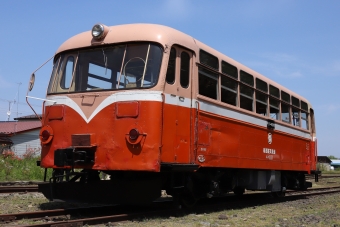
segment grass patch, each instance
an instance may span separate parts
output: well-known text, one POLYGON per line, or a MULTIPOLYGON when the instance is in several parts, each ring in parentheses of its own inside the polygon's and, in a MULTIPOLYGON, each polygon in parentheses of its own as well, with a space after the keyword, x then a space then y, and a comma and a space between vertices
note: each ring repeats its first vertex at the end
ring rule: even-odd
MULTIPOLYGON (((8 151, 0 155, 0 181, 42 181, 44 177, 44 169, 38 166, 37 165, 37 161, 41 159, 33 154, 27 153, 21 158, 17 157, 12 151, 8 151)), ((49 178, 51 175, 51 170, 47 174, 49 178)))

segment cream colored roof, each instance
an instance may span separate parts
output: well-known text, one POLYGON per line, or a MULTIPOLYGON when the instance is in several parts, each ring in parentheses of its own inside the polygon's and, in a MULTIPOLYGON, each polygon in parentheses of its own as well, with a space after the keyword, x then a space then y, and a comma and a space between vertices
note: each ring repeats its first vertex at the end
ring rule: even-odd
MULTIPOLYGON (((56 54, 67 50, 114 43, 121 43, 133 41, 148 41, 160 43, 164 49, 170 48, 174 43, 190 49, 195 52, 196 56, 199 56, 199 50, 202 49, 219 58, 219 62, 223 60, 235 66, 240 70, 242 70, 282 90, 307 103, 311 106, 307 99, 290 90, 253 70, 227 56, 221 53, 186 34, 172 28, 166 26, 154 24, 128 24, 122 25, 110 26, 108 34, 102 42, 93 41, 91 31, 84 32, 74 36, 69 39, 62 44, 57 51, 56 54)), ((199 61, 199 57, 195 59, 199 61)))
MULTIPOLYGON (((151 24, 128 24, 126 25, 121 25, 113 26, 109 27, 109 32, 100 45, 103 45, 113 43, 120 43, 134 41, 147 41, 156 42, 162 44, 164 48, 166 44, 171 46, 171 45, 175 43, 179 44, 195 51, 197 48, 193 38, 179 31, 172 28, 161 25, 151 24)), ((88 47, 94 44, 93 46, 98 45, 98 42, 92 40, 91 31, 87 31, 74 36, 69 39, 60 46, 56 53, 58 53, 66 50, 80 48, 84 47, 88 47)))

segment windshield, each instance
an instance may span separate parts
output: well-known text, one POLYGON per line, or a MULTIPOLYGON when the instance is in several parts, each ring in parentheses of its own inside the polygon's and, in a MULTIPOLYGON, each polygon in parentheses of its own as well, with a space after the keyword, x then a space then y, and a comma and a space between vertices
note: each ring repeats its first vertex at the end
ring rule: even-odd
POLYGON ((109 90, 139 88, 148 88, 157 84, 162 57, 162 49, 157 45, 149 43, 134 43, 132 44, 127 44, 87 50, 82 50, 73 52, 63 53, 56 58, 54 62, 54 67, 48 89, 48 93, 81 92, 96 90, 109 90))

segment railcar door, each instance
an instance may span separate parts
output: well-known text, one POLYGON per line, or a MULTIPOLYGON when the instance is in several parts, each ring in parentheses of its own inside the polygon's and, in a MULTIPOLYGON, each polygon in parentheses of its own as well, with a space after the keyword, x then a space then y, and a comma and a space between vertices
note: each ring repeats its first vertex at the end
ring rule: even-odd
POLYGON ((191 122, 192 92, 192 86, 191 81, 193 61, 192 62, 193 55, 191 51, 174 45, 171 49, 169 59, 164 90, 164 98, 163 125, 162 144, 163 142, 161 158, 162 162, 189 163, 191 158, 190 156, 192 147, 191 138, 191 128, 192 120, 191 122))

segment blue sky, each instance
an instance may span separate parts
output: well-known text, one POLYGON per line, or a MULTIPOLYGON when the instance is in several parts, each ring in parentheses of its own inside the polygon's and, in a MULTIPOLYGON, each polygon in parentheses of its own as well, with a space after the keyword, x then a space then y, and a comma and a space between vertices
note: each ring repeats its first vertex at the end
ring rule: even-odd
MULTIPOLYGON (((0 27, 2 31, 0 37, 0 121, 6 121, 10 101, 11 103, 11 118, 33 113, 26 103, 25 98, 30 74, 52 56, 60 45, 71 36, 84 31, 90 30, 95 23, 99 22, 109 25, 132 23, 154 23, 169 26, 188 34, 305 97, 312 103, 316 116, 319 155, 333 155, 340 158, 340 148, 336 145, 340 138, 340 101, 340 1, 274 0, 235 1, 219 0, 212 1, 194 0, 152 0, 96 1, 44 1, 40 0, 30 1, 0 1, 0 27)), ((51 62, 36 73, 35 87, 29 95, 44 98, 46 89, 51 71, 51 62)), ((32 100, 33 107, 41 113, 41 102, 32 100)))

